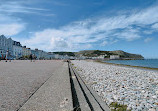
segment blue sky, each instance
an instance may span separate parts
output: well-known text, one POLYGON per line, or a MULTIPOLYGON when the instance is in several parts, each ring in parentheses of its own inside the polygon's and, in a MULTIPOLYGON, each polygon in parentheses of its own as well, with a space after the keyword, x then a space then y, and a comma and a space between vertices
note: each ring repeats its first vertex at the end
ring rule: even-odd
POLYGON ((97 49, 100 50, 123 50, 131 53, 142 54, 146 58, 158 58, 158 0, 0 0, 0 35, 3 34, 16 40, 21 42, 22 44, 32 48, 32 49, 37 48, 47 51, 68 51, 91 50, 97 49))

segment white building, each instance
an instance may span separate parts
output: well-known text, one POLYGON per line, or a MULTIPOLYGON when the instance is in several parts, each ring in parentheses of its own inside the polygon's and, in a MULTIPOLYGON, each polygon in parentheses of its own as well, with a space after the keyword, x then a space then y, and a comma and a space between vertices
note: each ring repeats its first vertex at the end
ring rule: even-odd
POLYGON ((37 58, 40 59, 44 59, 44 54, 43 50, 38 50, 38 54, 37 58))
POLYGON ((9 52, 9 57, 13 56, 13 40, 11 38, 7 38, 3 35, 1 35, 0 38, 0 53, 3 58, 4 58, 8 49, 9 52))
MULTIPOLYGON (((17 59, 23 56, 25 58, 27 58, 31 55, 29 54, 34 54, 37 58, 38 59, 54 59, 55 57, 54 53, 48 53, 42 50, 37 50, 39 49, 32 50, 29 48, 28 48, 25 46, 21 47, 23 46, 19 43, 21 42, 14 41, 10 38, 7 38, 3 35, 1 35, 0 38, 0 58, 4 59, 6 55, 6 52, 9 51, 8 56, 8 58, 15 58, 17 59)), ((57 58, 60 59, 61 57, 59 54, 57 58)))
POLYGON ((64 55, 54 54, 54 58, 57 59, 66 59, 68 57, 64 55))
POLYGON ((42 50, 34 49, 36 50, 30 52, 35 55, 37 58, 38 59, 49 59, 48 53, 42 50))
POLYGON ((82 55, 81 53, 77 58, 83 60, 87 58, 87 57, 82 55))
POLYGON ((27 51, 26 46, 23 46, 22 49, 22 56, 27 56, 27 51))
POLYGON ((22 57, 23 53, 22 55, 23 52, 23 49, 21 44, 19 43, 21 42, 14 41, 13 44, 13 52, 14 58, 18 59, 18 58, 22 57))
POLYGON ((48 52, 47 55, 47 59, 55 59, 55 54, 52 52, 48 52))
POLYGON ((103 54, 101 55, 100 55, 96 57, 93 58, 97 59, 106 59, 104 58, 108 55, 107 54, 103 54))
POLYGON ((95 60, 96 59, 105 59, 106 56, 107 58, 107 54, 103 54, 98 56, 92 57, 90 58, 93 59, 95 60))
POLYGON ((111 60, 120 59, 120 56, 118 55, 110 55, 110 58, 111 60))

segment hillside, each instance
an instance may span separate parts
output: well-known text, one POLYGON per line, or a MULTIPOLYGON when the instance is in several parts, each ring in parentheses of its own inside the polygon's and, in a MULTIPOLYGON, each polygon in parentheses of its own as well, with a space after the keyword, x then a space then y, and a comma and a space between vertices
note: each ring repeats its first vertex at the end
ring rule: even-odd
POLYGON ((91 57, 98 57, 96 56, 107 54, 107 58, 111 57, 109 56, 112 55, 120 55, 121 58, 130 58, 141 59, 145 58, 141 55, 137 54, 133 54, 125 52, 121 50, 111 51, 107 51, 93 50, 83 50, 85 51, 80 51, 75 54, 76 56, 81 55, 91 57))
POLYGON ((141 55, 137 54, 133 54, 129 53, 119 50, 115 51, 109 51, 114 54, 120 55, 120 57, 127 58, 138 58, 142 59, 145 58, 141 55))
POLYGON ((75 53, 73 52, 53 52, 54 54, 65 55, 71 56, 75 56, 75 53))
POLYGON ((106 58, 109 58, 111 54, 112 55, 120 55, 121 58, 130 58, 137 59, 141 59, 145 58, 141 55, 137 54, 133 54, 126 52, 125 52, 121 50, 111 51, 107 51, 93 50, 82 50, 84 51, 74 52, 53 52, 53 53, 61 55, 76 56, 78 57, 82 55, 82 56, 91 57, 96 57, 101 55, 105 55, 106 54, 107 55, 106 58))

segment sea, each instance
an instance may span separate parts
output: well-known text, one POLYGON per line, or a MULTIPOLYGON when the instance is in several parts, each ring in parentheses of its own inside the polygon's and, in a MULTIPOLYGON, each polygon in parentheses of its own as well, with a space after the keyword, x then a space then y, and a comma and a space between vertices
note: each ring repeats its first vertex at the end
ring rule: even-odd
POLYGON ((158 68, 158 59, 145 59, 143 60, 115 60, 103 61, 105 62, 117 64, 129 65, 134 66, 148 67, 151 68, 158 68))

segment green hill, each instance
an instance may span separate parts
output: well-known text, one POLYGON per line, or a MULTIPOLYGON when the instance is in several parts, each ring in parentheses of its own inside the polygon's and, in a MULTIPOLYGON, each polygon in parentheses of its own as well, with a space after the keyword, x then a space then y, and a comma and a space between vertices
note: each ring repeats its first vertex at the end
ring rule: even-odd
POLYGON ((76 56, 77 57, 81 56, 92 57, 96 57, 102 55, 107 55, 106 58, 109 58, 111 54, 112 55, 118 55, 122 58, 126 58, 137 59, 144 59, 144 57, 143 56, 138 54, 134 54, 122 51, 122 50, 111 51, 107 51, 95 50, 82 50, 84 51, 74 52, 53 52, 53 53, 61 55, 76 56))
POLYGON ((73 52, 53 52, 54 54, 65 55, 71 56, 75 56, 75 53, 73 52))
POLYGON ((111 51, 107 51, 93 50, 83 50, 85 51, 80 51, 75 54, 77 56, 81 55, 89 57, 96 57, 101 55, 105 55, 106 53, 107 57, 110 57, 110 55, 120 55, 121 58, 130 58, 141 59, 145 58, 141 55, 137 54, 133 54, 125 52, 121 50, 111 51))

